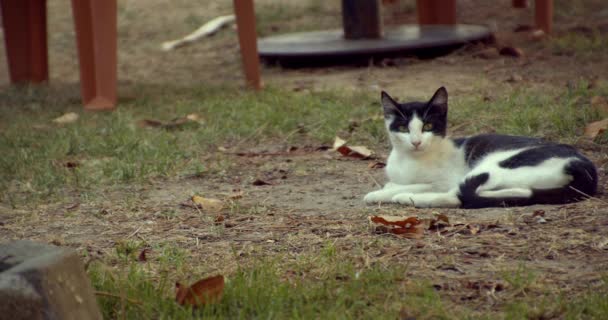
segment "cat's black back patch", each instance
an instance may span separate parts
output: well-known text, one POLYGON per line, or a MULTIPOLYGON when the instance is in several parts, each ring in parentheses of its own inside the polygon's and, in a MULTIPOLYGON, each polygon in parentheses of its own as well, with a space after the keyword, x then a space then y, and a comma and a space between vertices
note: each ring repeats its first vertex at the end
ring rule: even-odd
POLYGON ((454 139, 453 140, 454 144, 459 147, 463 147, 464 149, 466 163, 470 168, 474 167, 477 162, 488 154, 498 151, 510 150, 517 149, 545 144, 541 139, 517 136, 490 134, 484 134, 471 137, 454 139))
POLYGON ((511 157, 500 162, 498 166, 505 168, 513 169, 526 166, 535 166, 550 158, 562 158, 575 157, 581 159, 583 159, 574 147, 562 144, 547 144, 545 145, 537 146, 523 151, 511 157))

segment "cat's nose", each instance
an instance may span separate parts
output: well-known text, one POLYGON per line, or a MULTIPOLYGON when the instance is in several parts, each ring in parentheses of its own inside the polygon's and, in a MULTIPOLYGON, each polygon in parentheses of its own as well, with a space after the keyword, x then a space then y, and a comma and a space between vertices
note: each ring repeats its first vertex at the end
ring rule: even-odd
POLYGON ((412 141, 411 144, 416 148, 418 148, 420 146, 421 142, 422 141, 412 141))

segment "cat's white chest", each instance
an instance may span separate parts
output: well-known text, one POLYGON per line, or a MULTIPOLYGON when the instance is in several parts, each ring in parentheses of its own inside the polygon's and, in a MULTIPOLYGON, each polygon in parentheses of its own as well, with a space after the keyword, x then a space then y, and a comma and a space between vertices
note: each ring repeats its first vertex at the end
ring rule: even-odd
POLYGON ((436 191, 446 191, 458 186, 461 180, 466 174, 468 170, 460 150, 450 145, 446 145, 440 150, 436 150, 424 156, 415 156, 393 149, 387 161, 386 173, 391 182, 402 185, 417 184, 431 184, 436 191))

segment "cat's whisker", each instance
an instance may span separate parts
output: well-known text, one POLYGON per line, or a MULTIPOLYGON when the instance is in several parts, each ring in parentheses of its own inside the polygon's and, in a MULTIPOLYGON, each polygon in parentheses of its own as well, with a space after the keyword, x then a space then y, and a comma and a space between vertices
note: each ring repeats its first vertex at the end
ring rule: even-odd
POLYGON ((594 200, 604 204, 608 204, 608 202, 605 201, 601 199, 590 195, 584 192, 583 192, 572 186, 569 186, 570 189, 582 195, 591 200, 594 200))

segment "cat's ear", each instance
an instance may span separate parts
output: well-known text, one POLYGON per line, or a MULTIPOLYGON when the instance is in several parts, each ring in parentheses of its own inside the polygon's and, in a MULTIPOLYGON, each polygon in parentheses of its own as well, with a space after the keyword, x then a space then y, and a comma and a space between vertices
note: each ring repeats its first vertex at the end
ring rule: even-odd
POLYGON ((428 103, 429 107, 437 110, 444 114, 447 113, 448 107, 448 95, 447 91, 445 87, 440 87, 435 93, 428 103))
POLYGON ((385 117, 393 116, 398 110, 397 106, 397 102, 395 102, 393 98, 388 95, 385 91, 381 91, 381 102, 384 112, 385 117))

